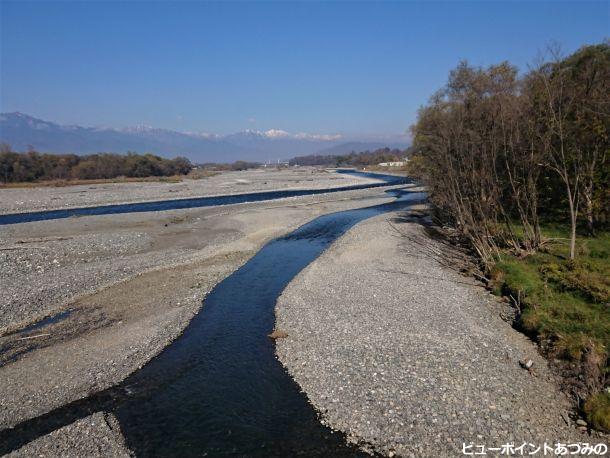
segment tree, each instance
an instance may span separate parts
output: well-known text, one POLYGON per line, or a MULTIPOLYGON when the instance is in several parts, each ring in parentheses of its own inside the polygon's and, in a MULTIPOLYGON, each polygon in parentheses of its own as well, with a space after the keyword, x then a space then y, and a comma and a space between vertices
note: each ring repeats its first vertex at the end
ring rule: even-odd
POLYGON ((575 259, 578 217, 582 201, 586 216, 589 233, 594 233, 594 211, 593 198, 600 164, 606 161, 608 147, 610 47, 605 43, 597 46, 585 47, 566 59, 562 59, 557 49, 551 49, 552 62, 541 64, 532 73, 533 94, 541 115, 539 141, 548 148, 545 165, 557 174, 563 185, 568 207, 570 222, 570 258, 575 259))
POLYGON ((594 197, 597 186, 602 184, 600 180, 600 165, 605 163, 608 157, 610 121, 608 110, 610 106, 610 46, 605 44, 583 48, 562 62, 561 66, 567 70, 569 81, 569 90, 574 93, 574 102, 568 116, 571 126, 572 134, 579 146, 578 151, 582 165, 582 196, 583 210, 585 214, 588 233, 593 236, 595 219, 594 210, 594 197))
POLYGON ((6 183, 42 180, 71 179, 108 179, 123 176, 136 177, 159 176, 166 176, 189 173, 193 167, 188 159, 180 157, 171 160, 148 154, 143 156, 131 152, 125 156, 121 155, 104 153, 82 156, 71 154, 60 155, 52 154, 39 154, 33 150, 26 153, 20 153, 12 152, 9 145, 3 144, 0 147, 0 180, 6 183))
POLYGON ((580 210, 585 213, 588 230, 592 234, 596 218, 608 218, 610 178, 609 150, 610 96, 610 46, 606 43, 583 48, 564 60, 553 50, 553 61, 542 63, 523 77, 519 77, 517 69, 506 62, 483 69, 460 63, 450 74, 447 84, 432 96, 428 104, 419 110, 417 121, 411 129, 414 140, 411 157, 414 167, 426 183, 438 218, 456 229, 475 251, 485 266, 491 265, 506 248, 516 251, 534 252, 540 244, 540 211, 545 217, 568 216, 570 227, 570 258, 576 256, 576 236, 580 210))

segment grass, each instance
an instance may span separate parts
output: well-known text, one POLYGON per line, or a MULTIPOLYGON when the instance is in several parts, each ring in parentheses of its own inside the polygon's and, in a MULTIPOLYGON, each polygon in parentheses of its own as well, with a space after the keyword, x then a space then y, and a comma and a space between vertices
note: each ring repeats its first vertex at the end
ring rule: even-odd
POLYGON ((200 168, 196 168, 192 170, 191 170, 187 176, 185 177, 194 180, 202 179, 212 177, 220 174, 221 172, 219 171, 211 170, 200 168))
MULTIPOLYGON (((494 267, 492 285, 496 294, 510 295, 521 306, 520 325, 528 332, 553 343, 549 350, 553 356, 581 362, 584 377, 604 378, 610 374, 608 363, 610 344, 610 232, 601 233, 595 238, 579 237, 576 260, 570 261, 567 230, 559 226, 548 226, 543 229, 543 235, 548 242, 537 253, 521 258, 506 254, 494 267)), ((603 429, 610 430, 610 397, 605 392, 591 397, 586 412, 591 422, 603 429)))
POLYGON ((585 404, 585 408, 584 409, 588 419, 594 427, 601 430, 610 431, 610 394, 607 390, 596 395, 590 397, 585 404))

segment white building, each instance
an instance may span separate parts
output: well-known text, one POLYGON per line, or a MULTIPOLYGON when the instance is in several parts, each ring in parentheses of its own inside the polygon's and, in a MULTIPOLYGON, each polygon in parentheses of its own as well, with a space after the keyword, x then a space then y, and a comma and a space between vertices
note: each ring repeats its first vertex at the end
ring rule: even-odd
POLYGON ((378 166, 387 167, 400 167, 405 165, 409 162, 409 158, 405 158, 401 161, 389 162, 383 162, 378 164, 378 166))

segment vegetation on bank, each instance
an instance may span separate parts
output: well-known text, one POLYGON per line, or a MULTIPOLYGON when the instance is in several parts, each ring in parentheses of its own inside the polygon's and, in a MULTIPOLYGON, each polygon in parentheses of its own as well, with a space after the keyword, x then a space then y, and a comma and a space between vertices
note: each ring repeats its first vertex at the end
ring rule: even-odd
POLYGON ((583 409, 589 420, 593 426, 601 430, 610 431, 610 392, 605 391, 592 395, 585 403, 583 409))
POLYGON ((153 177, 168 177, 187 174, 194 168, 189 160, 181 157, 166 159, 150 154, 143 155, 132 153, 124 155, 104 153, 82 156, 71 154, 41 154, 33 151, 25 153, 12 152, 8 145, 3 145, 0 149, 0 183, 49 182, 59 182, 71 180, 103 180, 114 179, 118 177, 136 178, 153 177))
POLYGON ((345 167, 366 167, 385 162, 393 162, 402 161, 408 152, 397 149, 391 149, 386 147, 378 149, 374 151, 354 152, 353 150, 350 154, 342 155, 313 155, 299 156, 294 158, 289 161, 289 165, 314 166, 345 167))
POLYGON ((607 405, 602 402, 609 393, 602 391, 609 375, 608 363, 610 346, 610 232, 599 232, 596 237, 583 236, 578 238, 576 260, 569 259, 569 230, 565 227, 549 227, 543 226, 541 230, 544 243, 536 252, 524 257, 507 252, 494 265, 490 273, 491 279, 490 285, 496 294, 510 297, 519 310, 519 325, 527 334, 536 338, 549 357, 577 363, 577 372, 569 375, 581 396, 593 394, 595 401, 584 403, 583 407, 593 425, 600 429, 610 430, 610 418, 607 405))
POLYGON ((577 377, 571 388, 579 399, 589 399, 581 405, 590 422, 600 429, 610 429, 608 392, 610 329, 610 44, 586 46, 564 59, 555 51, 550 52, 551 58, 521 76, 515 67, 506 62, 483 69, 462 63, 450 73, 448 84, 437 92, 420 111, 412 130, 414 141, 409 171, 421 177, 428 186, 436 216, 443 225, 452 227, 473 251, 496 292, 509 296, 520 310, 518 325, 538 339, 548 356, 567 360, 566 367, 577 367, 577 377))
MULTIPOLYGON (((12 151, 10 145, 0 144, 0 185, 4 187, 45 186, 64 186, 76 184, 90 183, 142 181, 180 181, 184 175, 194 179, 210 176, 223 171, 242 171, 262 167, 261 163, 238 160, 232 163, 205 163, 195 167, 188 159, 181 157, 167 159, 151 154, 138 154, 130 152, 125 155, 106 153, 88 155, 39 153, 35 151, 21 153, 12 151)), ((374 151, 355 152, 345 155, 312 155, 296 157, 290 160, 289 165, 345 167, 353 167, 384 170, 378 163, 402 161, 409 152, 388 148, 381 148, 374 151)))
POLYGON ((241 171, 258 168, 262 165, 258 162, 251 162, 239 160, 232 163, 205 163, 201 165, 201 169, 204 170, 220 172, 221 171, 241 171))

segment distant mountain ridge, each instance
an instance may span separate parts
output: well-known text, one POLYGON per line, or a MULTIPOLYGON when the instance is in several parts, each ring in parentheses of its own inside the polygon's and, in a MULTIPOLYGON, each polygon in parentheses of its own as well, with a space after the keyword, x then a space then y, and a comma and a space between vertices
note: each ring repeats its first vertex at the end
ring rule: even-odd
MULTIPOLYGON (((8 143, 16 151, 25 151, 31 148, 40 152, 88 154, 103 152, 124 153, 131 150, 140 153, 148 152, 166 157, 185 156, 196 163, 211 162, 232 162, 236 160, 261 161, 284 159, 297 155, 318 153, 327 154, 342 154, 357 150, 375 149, 384 146, 397 147, 396 143, 370 142, 351 142, 338 135, 323 135, 302 133, 292 134, 282 130, 255 131, 251 130, 225 135, 202 133, 181 132, 147 126, 140 126, 121 128, 108 128, 86 127, 75 125, 62 125, 32 117, 26 114, 16 112, 0 114, 0 142, 8 143)), ((398 147, 407 147, 406 141, 398 147)))

